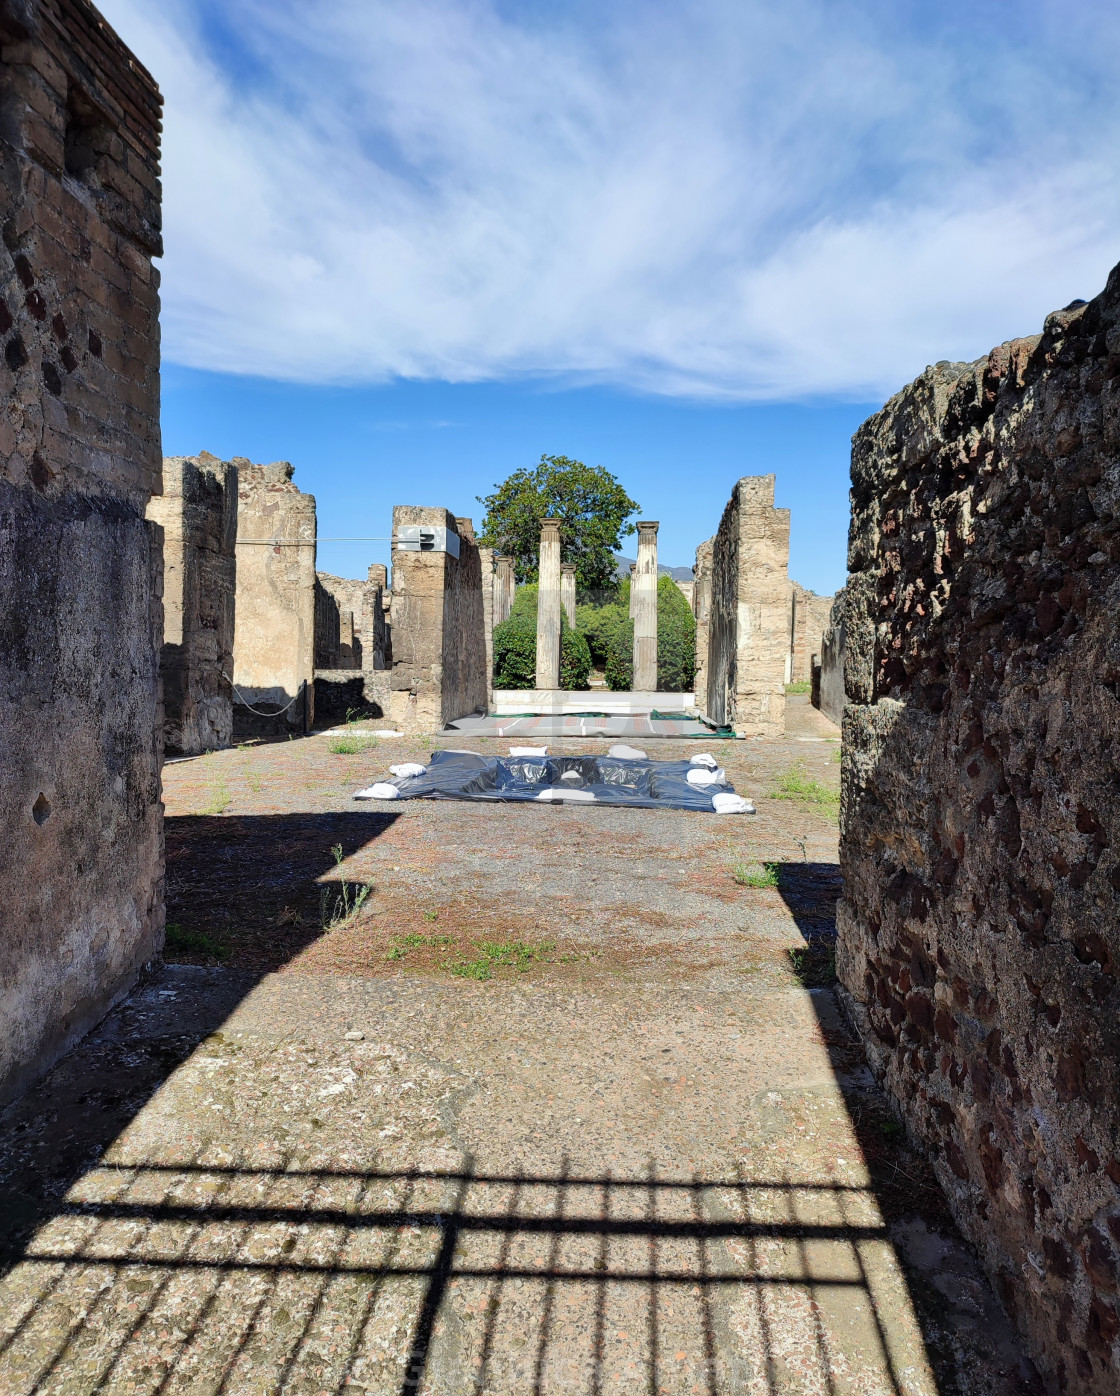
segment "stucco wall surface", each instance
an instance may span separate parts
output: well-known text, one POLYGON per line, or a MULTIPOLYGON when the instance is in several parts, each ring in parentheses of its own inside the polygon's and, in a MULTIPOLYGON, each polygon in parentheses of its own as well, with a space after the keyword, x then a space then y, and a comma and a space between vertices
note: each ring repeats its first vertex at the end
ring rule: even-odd
POLYGON ((159 96, 154 82, 93 9, 79 0, 0 0, 0 820, 4 843, 0 866, 0 1100, 8 1098, 59 1055, 123 995, 163 945, 163 864, 159 718, 160 537, 144 516, 149 496, 160 488, 158 278, 150 259, 160 251, 159 96))
POLYGON ((1120 1390, 1120 802, 1120 270, 1114 270, 1103 295, 1050 316, 1041 335, 1005 343, 972 365, 940 363, 923 374, 862 426, 853 441, 843 752, 841 854, 845 891, 840 905, 838 970, 873 1058, 912 1133, 929 1149, 950 1202, 1055 1390, 1097 1396, 1120 1390))
POLYGON ((234 654, 234 736, 310 730, 314 720, 314 684, 316 509, 314 496, 301 492, 293 481, 294 469, 288 461, 259 466, 237 457, 239 495, 234 654), (261 717, 253 708, 276 716, 261 717))
POLYGON ((788 577, 789 511, 773 507, 775 476, 744 477, 736 482, 713 543, 708 626, 707 716, 745 736, 780 736, 784 733, 785 687, 790 647, 790 585, 788 577))

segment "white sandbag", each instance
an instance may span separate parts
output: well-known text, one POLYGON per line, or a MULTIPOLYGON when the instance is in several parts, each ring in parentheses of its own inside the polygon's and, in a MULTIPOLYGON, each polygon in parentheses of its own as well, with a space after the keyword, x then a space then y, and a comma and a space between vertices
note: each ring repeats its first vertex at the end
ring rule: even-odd
POLYGON ((546 757, 548 753, 548 746, 537 747, 523 746, 511 746, 509 753, 511 757, 546 757))
POLYGON ((562 774, 560 778, 562 782, 582 782, 583 778, 579 771, 571 770, 562 774))
POLYGON ((756 812, 755 806, 748 800, 731 792, 722 792, 713 795, 712 800, 713 808, 717 814, 734 814, 743 813, 752 814, 756 812))
POLYGON ((722 768, 710 769, 704 766, 698 766, 688 771, 686 777, 689 784, 695 788, 704 788, 713 785, 726 783, 726 776, 722 768))
POLYGON ((585 790, 560 788, 556 786, 543 788, 534 798, 541 802, 570 803, 575 802, 591 803, 596 801, 596 797, 593 792, 585 790))
POLYGON ((400 791, 397 786, 387 782, 378 782, 356 793, 353 798, 358 799, 371 799, 390 800, 400 798, 400 791))
POLYGON ((610 747, 608 751, 609 756, 621 759, 638 760, 644 760, 648 759, 645 751, 622 744, 618 744, 610 747))
POLYGON ((690 764, 696 766, 705 766, 711 769, 716 769, 718 766, 718 762, 714 756, 709 753, 699 753, 694 755, 690 759, 690 764))
POLYGON ((392 765, 389 768, 392 775, 402 778, 408 778, 423 775, 427 767, 411 761, 392 765))

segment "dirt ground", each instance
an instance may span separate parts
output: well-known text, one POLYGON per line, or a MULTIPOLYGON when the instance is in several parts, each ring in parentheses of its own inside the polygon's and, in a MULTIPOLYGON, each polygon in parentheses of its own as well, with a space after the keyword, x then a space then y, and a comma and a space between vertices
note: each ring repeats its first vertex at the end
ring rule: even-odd
MULTIPOLYGON (((0 1392, 698 1393, 1009 1396, 1040 1389, 972 1255, 956 1235, 935 1182, 875 1087, 832 991, 839 751, 834 728, 795 702, 783 742, 725 742, 711 747, 757 815, 420 801, 374 807, 352 801, 355 790, 439 745, 505 753, 508 742, 378 738, 365 731, 233 750, 166 767, 168 964, 5 1116, 0 1174, 5 1273, 0 1283, 0 1392)), ((679 757, 700 744, 648 743, 651 757, 679 757)), ((552 744, 565 754, 600 749, 575 741, 552 744)))

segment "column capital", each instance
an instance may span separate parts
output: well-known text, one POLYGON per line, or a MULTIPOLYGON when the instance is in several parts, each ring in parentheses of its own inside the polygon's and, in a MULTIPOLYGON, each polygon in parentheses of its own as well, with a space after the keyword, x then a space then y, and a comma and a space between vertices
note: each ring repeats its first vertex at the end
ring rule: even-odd
POLYGON ((561 563, 561 572, 564 573, 574 574, 577 568, 577 564, 573 563, 561 563))
POLYGON ((640 535, 644 533, 647 535, 651 534, 656 535, 659 528, 659 521, 638 521, 636 525, 640 535))
POLYGON ((542 537, 545 533, 554 534, 558 537, 561 520, 554 518, 545 518, 541 520, 542 537))

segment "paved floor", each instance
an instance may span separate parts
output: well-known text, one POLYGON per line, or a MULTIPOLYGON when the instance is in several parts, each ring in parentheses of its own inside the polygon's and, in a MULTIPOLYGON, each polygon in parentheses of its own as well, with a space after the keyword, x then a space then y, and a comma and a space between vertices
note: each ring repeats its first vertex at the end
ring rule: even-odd
POLYGON ((829 987, 835 868, 835 743, 728 743, 719 756, 760 814, 733 818, 663 811, 412 803, 386 814, 353 809, 349 794, 421 746, 417 742, 314 739, 222 754, 167 770, 170 963, 5 1116, 0 1176, 8 1268, 0 1284, 0 1392, 20 1392, 749 1393, 985 1393, 1002 1396, 1038 1389, 984 1279, 954 1231, 932 1178, 877 1092, 829 987))

